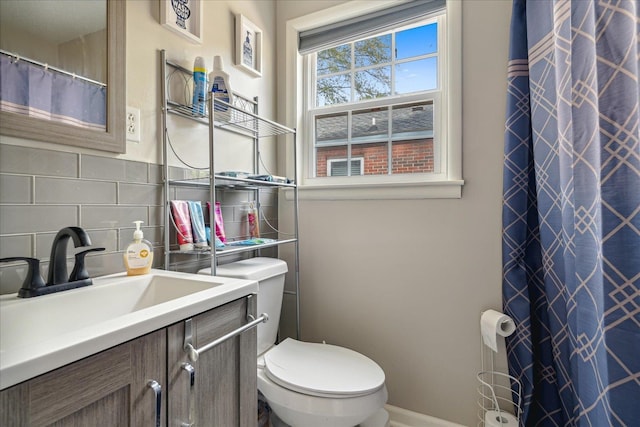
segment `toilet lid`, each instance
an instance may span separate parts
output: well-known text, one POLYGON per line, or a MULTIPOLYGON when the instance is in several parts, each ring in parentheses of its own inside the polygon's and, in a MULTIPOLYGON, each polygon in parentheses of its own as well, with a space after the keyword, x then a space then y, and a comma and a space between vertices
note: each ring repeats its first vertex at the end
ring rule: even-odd
POLYGON ((282 386, 291 390, 305 394, 324 397, 352 397, 370 394, 384 386, 385 376, 383 370, 372 360, 361 354, 343 347, 325 344, 302 342, 288 338, 264 354, 265 371, 269 379, 282 386))

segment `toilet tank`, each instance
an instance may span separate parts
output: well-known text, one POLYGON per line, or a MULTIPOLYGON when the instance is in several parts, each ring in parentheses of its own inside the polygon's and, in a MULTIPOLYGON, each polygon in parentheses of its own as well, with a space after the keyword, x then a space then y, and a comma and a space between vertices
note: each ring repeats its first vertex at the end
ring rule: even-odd
MULTIPOLYGON (((280 259, 263 257, 256 257, 218 266, 216 270, 216 276, 237 278, 258 281, 257 316, 267 312, 269 318, 268 322, 259 324, 257 331, 257 350, 259 355, 266 351, 276 342, 282 304, 285 276, 288 270, 286 262, 280 259)), ((205 274, 210 274, 210 268, 198 272, 205 274)))

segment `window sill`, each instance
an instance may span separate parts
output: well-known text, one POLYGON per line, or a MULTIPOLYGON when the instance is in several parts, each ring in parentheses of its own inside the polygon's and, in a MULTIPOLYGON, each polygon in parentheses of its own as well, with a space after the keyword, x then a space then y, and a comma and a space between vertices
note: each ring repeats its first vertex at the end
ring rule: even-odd
MULTIPOLYGON (((450 181, 428 182, 413 182, 377 184, 343 184, 321 185, 299 185, 298 190, 298 200, 389 200, 434 199, 460 199, 464 180, 452 180, 450 181)), ((285 195, 287 200, 293 200, 293 191, 287 189, 285 195)))

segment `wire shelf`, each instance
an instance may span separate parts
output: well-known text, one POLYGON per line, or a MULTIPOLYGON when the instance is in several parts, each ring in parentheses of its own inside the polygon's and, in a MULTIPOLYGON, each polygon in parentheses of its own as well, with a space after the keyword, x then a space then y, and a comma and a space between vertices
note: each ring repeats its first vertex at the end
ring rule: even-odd
MULTIPOLYGON (((294 238, 290 239, 278 239, 271 242, 247 246, 237 246, 233 245, 233 242, 223 248, 217 248, 215 251, 218 256, 224 256, 263 249, 282 245, 297 242, 297 239, 294 238)), ((169 252, 173 254, 202 255, 208 255, 212 252, 210 248, 205 248, 201 249, 195 249, 187 251, 182 251, 175 249, 171 249, 169 252)))
MULTIPOLYGON (((230 188, 243 189, 255 189, 267 187, 288 187, 292 188, 297 186, 294 182, 280 182, 246 178, 234 177, 215 174, 215 186, 218 188, 222 187, 232 189, 230 188)), ((170 180, 170 184, 173 185, 185 187, 210 187, 210 177, 200 177, 198 178, 170 180)))
MULTIPOLYGON (((214 127, 221 129, 225 129, 252 137, 258 138, 295 133, 295 130, 265 118, 261 117, 254 113, 255 102, 234 92, 231 104, 214 98, 214 127)), ((167 98, 167 112, 208 125, 208 113, 202 114, 195 112, 192 105, 167 98)), ((182 75, 182 80, 178 79, 178 83, 184 89, 180 92, 190 93, 189 86, 192 82, 192 71, 170 61, 166 61, 166 65, 173 67, 174 71, 182 75)), ((182 100, 186 101, 189 96, 177 96, 182 100)), ((211 92, 205 104, 210 105, 211 92)), ((168 79, 170 80, 174 73, 170 73, 168 79)))

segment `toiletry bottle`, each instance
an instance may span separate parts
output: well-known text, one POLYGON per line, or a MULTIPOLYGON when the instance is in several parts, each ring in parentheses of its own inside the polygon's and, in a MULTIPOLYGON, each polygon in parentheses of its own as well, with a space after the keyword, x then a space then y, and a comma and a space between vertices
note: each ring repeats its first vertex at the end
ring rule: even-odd
POLYGON ((193 75, 193 90, 192 111, 194 115, 205 115, 206 110, 207 80, 207 73, 203 57, 197 56, 194 62, 193 75))
POLYGON ((251 238, 260 238, 259 224, 258 211, 254 206, 253 201, 250 205, 249 210, 247 214, 247 219, 249 226, 249 234, 251 238))
MULTIPOLYGON (((223 62, 221 56, 214 56, 214 65, 213 70, 209 74, 209 82, 211 85, 211 91, 215 99, 223 101, 231 105, 233 97, 229 81, 229 76, 223 69, 223 62)), ((222 105, 217 105, 214 110, 221 111, 226 111, 228 108, 222 105)))
POLYGON ((127 275, 140 275, 149 273, 152 266, 153 258, 153 251, 151 243, 143 238, 143 233, 140 228, 140 224, 144 221, 133 221, 136 225, 136 229, 133 234, 133 241, 128 245, 124 254, 124 261, 127 271, 127 275))
POLYGON ((172 200, 170 203, 172 214, 173 223, 177 232, 177 243, 178 241, 180 251, 190 251, 194 250, 194 242, 189 209, 187 201, 181 200, 172 200))

